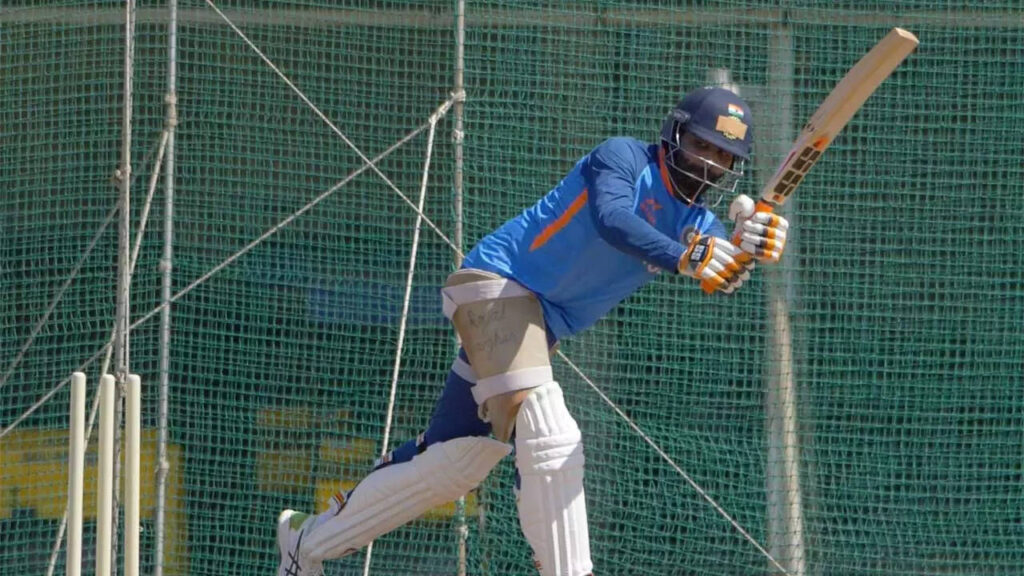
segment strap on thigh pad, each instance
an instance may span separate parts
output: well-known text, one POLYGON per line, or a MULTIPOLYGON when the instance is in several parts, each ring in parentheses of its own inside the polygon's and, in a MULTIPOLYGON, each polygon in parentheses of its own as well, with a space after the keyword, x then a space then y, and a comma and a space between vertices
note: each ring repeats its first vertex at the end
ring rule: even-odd
POLYGON ((584 457, 580 430, 566 407, 561 389, 556 382, 550 382, 532 391, 520 406, 516 422, 516 461, 520 476, 520 487, 517 504, 522 530, 534 552, 535 561, 542 576, 583 576, 591 573, 592 567, 583 480, 584 457))
POLYGON ((488 438, 471 436, 435 443, 409 461, 383 467, 373 472, 360 482, 334 517, 319 525, 307 535, 304 547, 306 557, 315 560, 333 559, 349 554, 365 546, 374 539, 415 519, 430 509, 457 499, 480 484, 494 466, 511 451, 510 445, 488 438))

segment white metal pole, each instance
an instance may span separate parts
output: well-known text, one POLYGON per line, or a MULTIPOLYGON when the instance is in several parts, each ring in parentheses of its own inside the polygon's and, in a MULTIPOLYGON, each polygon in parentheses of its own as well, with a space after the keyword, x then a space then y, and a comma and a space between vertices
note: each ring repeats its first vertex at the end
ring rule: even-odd
POLYGON ((126 19, 124 77, 124 104, 122 116, 122 130, 121 159, 118 171, 119 193, 118 204, 119 212, 117 298, 116 302, 116 330, 114 346, 115 360, 115 369, 121 382, 126 374, 129 353, 128 336, 130 284, 130 215, 131 161, 132 96, 134 14, 134 0, 126 0, 126 19))
MULTIPOLYGON (((119 200, 118 267, 114 349, 116 378, 122 389, 126 384, 129 362, 130 285, 131 281, 130 256, 131 252, 130 221, 131 160, 135 17, 135 0, 126 0, 125 9, 124 79, 122 125, 121 159, 118 171, 119 185, 119 200)), ((117 516, 120 468, 120 460, 116 455, 119 445, 120 398, 114 401, 114 415, 112 444, 114 451, 112 466, 111 522, 108 528, 109 556, 117 558, 117 539, 114 535, 118 528, 117 516)), ((116 565, 108 560, 107 571, 97 571, 97 576, 116 576, 116 565)))
MULTIPOLYGON (((457 269, 462 263, 463 239, 463 196, 464 150, 463 146, 464 134, 464 98, 457 98, 453 106, 454 122, 453 136, 454 148, 453 202, 454 216, 454 229, 453 242, 459 249, 455 254, 455 265, 457 269)), ((465 24, 466 20, 464 0, 457 0, 456 30, 456 57, 453 90, 455 94, 461 94, 465 91, 464 75, 465 24)))
POLYGON ((153 555, 154 569, 153 576, 163 576, 164 548, 166 537, 166 489, 169 470, 169 462, 167 456, 168 428, 170 329, 173 258, 174 195, 175 173, 175 135, 177 120, 177 101, 176 86, 177 64, 177 35, 178 5, 177 0, 169 0, 168 49, 168 64, 165 130, 167 134, 167 144, 164 169, 165 199, 163 255, 160 263, 161 279, 161 300, 164 306, 161 312, 160 330, 158 425, 156 488, 156 508, 154 522, 155 539, 153 555))
POLYGON ((72 376, 69 427, 69 465, 68 510, 67 518, 68 526, 66 561, 66 576, 80 576, 81 572, 83 517, 85 449, 85 431, 86 375, 76 371, 72 376))
MULTIPOLYGON (((463 189, 464 151, 463 147, 464 135, 464 99, 459 97, 453 105, 454 125, 452 136, 454 147, 453 199, 454 227, 453 242, 459 248, 454 254, 454 266, 457 270, 462 264, 464 247, 463 214, 463 189)), ((465 24, 466 20, 465 7, 465 0, 456 0, 456 28, 455 33, 456 45, 453 90, 454 94, 463 94, 465 89, 464 78, 465 24)), ((458 565, 457 576, 467 576, 467 552, 468 528, 465 510, 465 496, 456 501, 456 520, 458 565)), ((456 332, 456 354, 460 346, 456 332)))
MULTIPOLYGON (((805 576, 805 562, 800 472, 796 388, 793 366, 792 336, 789 311, 793 296, 792 274, 789 270, 798 253, 796 244, 790 237, 783 262, 778 267, 762 266, 768 289, 769 307, 769 364, 767 369, 765 402, 768 454, 766 486, 768 501, 768 551, 794 576, 805 576)), ((760 115, 764 127, 758 158, 758 172, 765 180, 773 173, 776 165, 788 152, 793 136, 794 51, 792 34, 786 25, 778 25, 769 40, 769 58, 768 83, 765 99, 772 111, 760 115)), ((796 199, 791 199, 784 208, 784 214, 790 221, 792 231, 795 227, 796 199)))

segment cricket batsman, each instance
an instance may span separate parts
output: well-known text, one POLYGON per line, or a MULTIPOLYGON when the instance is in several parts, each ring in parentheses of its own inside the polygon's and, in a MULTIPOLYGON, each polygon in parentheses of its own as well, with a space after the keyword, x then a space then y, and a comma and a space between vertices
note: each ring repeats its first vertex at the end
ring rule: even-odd
POLYGON ((425 432, 391 451, 352 491, 331 497, 325 512, 312 515, 285 509, 278 518, 279 576, 313 576, 322 572, 322 562, 351 554, 377 538, 474 489, 515 446, 517 512, 523 534, 533 550, 535 565, 541 576, 583 576, 592 574, 584 484, 584 455, 580 428, 567 408, 561 388, 554 379, 549 355, 559 340, 584 330, 661 272, 692 278, 723 293, 734 293, 748 278, 755 261, 776 262, 784 250, 788 222, 777 214, 757 213, 738 224, 736 247, 711 209, 724 194, 734 192, 752 152, 753 132, 750 108, 739 96, 722 88, 701 88, 687 94, 664 121, 659 142, 650 144, 626 137, 610 138, 585 155, 547 195, 480 241, 441 288, 444 311, 463 342, 425 432))

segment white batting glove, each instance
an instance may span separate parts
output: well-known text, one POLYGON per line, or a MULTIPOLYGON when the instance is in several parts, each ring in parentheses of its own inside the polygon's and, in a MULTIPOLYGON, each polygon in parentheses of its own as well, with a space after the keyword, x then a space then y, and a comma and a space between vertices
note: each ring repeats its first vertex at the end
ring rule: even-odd
POLYGON ((751 273, 755 267, 756 261, 748 254, 741 251, 733 257, 740 269, 731 279, 728 287, 722 291, 728 295, 743 285, 750 277, 751 273))
POLYGON ((748 257, 744 258, 739 248, 726 240, 709 235, 701 235, 695 232, 691 232, 686 250, 679 260, 678 273, 701 280, 715 290, 728 294, 734 292, 749 276, 749 268, 753 263, 748 257), (744 264, 737 262, 735 256, 740 256, 744 264))
POLYGON ((753 200, 745 195, 738 195, 730 207, 729 215, 736 223, 736 231, 741 249, 755 258, 763 262, 778 262, 784 251, 789 223, 784 217, 770 212, 755 212, 753 200))

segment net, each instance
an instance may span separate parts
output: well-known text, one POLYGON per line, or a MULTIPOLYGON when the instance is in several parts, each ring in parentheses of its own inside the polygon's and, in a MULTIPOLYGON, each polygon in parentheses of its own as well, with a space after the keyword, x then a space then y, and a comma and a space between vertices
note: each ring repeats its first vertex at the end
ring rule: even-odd
MULTIPOLYGON (((563 352, 755 540, 802 574, 1019 574, 1024 563, 1024 274, 1020 135, 1024 132, 1024 31, 1017 2, 876 1, 716 0, 665 7, 663 2, 518 2, 469 0, 465 23, 464 190, 456 202, 455 109, 438 124, 424 214, 465 248, 534 201, 600 140, 619 134, 654 139, 665 113, 682 93, 725 69, 753 108, 758 156, 742 190, 753 197, 805 120, 855 61, 893 26, 904 26, 922 39, 918 51, 873 95, 807 178, 787 211, 794 231, 785 259, 773 272, 762 268, 735 298, 707 298, 692 284, 664 278, 640 291, 592 329, 562 344, 563 352), (798 468, 786 472, 774 435, 784 417, 799 439, 798 468), (780 524, 780 499, 799 497, 799 515, 780 524), (777 382, 792 382, 796 401, 787 415, 777 382)), ((336 133, 204 1, 179 1, 176 62, 178 114, 172 200, 160 175, 132 279, 132 317, 138 319, 161 304, 163 236, 173 220, 172 294, 231 257, 245 253, 173 303, 169 347, 161 348, 159 314, 132 329, 131 366, 144 380, 142 573, 153 573, 157 502, 154 485, 161 357, 169 359, 169 429, 164 574, 268 574, 277 564, 273 522, 280 508, 321 509, 327 496, 364 476, 381 450, 416 213, 393 189, 415 200, 424 172, 428 133, 420 131, 376 163, 386 182, 336 133), (254 240, 341 183, 334 193, 249 250, 254 240)), ((120 154, 124 77, 124 6, 112 2, 7 0, 0 15, 0 400, 0 575, 46 574, 66 497, 67 376, 89 359, 90 404, 114 318, 117 248, 114 173, 120 154)), ((366 157, 377 157, 418 129, 452 92, 457 52, 456 1, 228 1, 215 3, 366 157)), ((770 562, 668 464, 564 362, 554 368, 584 434, 588 460, 586 485, 596 570, 604 574, 772 574, 770 562)), ((490 575, 531 575, 532 563, 515 515, 513 461, 508 458, 462 506, 438 509, 375 543, 371 574, 457 574, 490 575)), ((456 348, 442 315, 436 291, 455 264, 452 247, 425 228, 420 241, 390 439, 394 445, 423 431, 456 348)), ((166 4, 138 2, 133 83, 133 230, 138 230, 165 120, 169 45, 166 4)), ((362 574, 365 553, 328 564, 329 575, 362 574)), ((94 512, 86 500, 86 573, 90 573, 94 512)))

